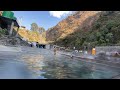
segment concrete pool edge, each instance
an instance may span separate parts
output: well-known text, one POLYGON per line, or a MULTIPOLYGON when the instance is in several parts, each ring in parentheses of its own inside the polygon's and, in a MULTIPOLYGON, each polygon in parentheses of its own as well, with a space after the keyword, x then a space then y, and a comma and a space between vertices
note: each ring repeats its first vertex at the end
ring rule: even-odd
MULTIPOLYGON (((105 62, 104 60, 101 60, 101 61, 104 61, 104 62, 98 63, 98 62, 95 62, 99 60, 91 59, 90 58, 85 58, 86 57, 76 56, 74 55, 74 58, 80 59, 78 59, 85 62, 90 62, 90 63, 101 64, 101 65, 109 66, 109 67, 113 67, 113 68, 120 68, 120 67, 116 66, 116 64, 120 64, 120 63, 113 63, 113 62, 109 62, 109 61, 105 62), (85 60, 81 60, 81 59, 85 59, 85 60), (105 63, 107 63, 106 65, 105 63), (109 64, 112 64, 112 65, 109 64), (87 61, 86 61, 87 60, 87 61), (113 65, 113 66, 112 66, 113 65)), ((62 55, 68 56, 71 57, 71 55, 68 55, 68 54, 61 54, 62 55)), ((100 60, 99 61, 100 61, 100 60)))
POLYGON ((7 52, 7 51, 10 52, 21 52, 21 47, 17 47, 11 46, 0 45, 0 52, 4 51, 7 52))

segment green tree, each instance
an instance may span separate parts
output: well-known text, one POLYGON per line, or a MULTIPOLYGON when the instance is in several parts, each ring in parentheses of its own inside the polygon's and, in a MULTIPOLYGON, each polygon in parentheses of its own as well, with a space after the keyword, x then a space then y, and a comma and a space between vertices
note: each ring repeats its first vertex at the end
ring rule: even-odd
POLYGON ((108 33, 108 35, 107 33, 105 38, 107 43, 112 43, 113 35, 112 33, 108 33))
POLYGON ((38 31, 39 29, 38 25, 36 23, 32 23, 31 26, 31 31, 38 31))

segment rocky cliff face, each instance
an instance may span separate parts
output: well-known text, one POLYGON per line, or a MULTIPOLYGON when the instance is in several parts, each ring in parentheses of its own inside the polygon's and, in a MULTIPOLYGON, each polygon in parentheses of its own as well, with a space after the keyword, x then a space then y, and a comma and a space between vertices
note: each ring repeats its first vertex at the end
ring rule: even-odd
POLYGON ((67 36, 68 35, 75 32, 79 27, 79 31, 80 29, 89 30, 93 22, 99 17, 98 12, 100 11, 78 11, 74 14, 69 16, 65 19, 60 22, 55 26, 52 28, 48 30, 47 29, 46 35, 47 41, 56 41, 67 36))

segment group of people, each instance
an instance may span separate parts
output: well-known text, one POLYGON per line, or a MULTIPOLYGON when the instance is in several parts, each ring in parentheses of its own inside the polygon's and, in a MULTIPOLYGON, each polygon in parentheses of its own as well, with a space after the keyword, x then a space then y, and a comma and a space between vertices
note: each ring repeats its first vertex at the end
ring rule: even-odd
POLYGON ((33 42, 31 43, 29 42, 30 47, 34 47, 41 48, 45 48, 44 45, 41 45, 37 42, 33 42))

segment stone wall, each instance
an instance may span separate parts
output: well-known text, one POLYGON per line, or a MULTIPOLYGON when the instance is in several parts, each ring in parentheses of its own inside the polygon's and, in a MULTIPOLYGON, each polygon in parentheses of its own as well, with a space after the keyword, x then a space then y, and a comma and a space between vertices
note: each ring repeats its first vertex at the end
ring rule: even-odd
POLYGON ((98 46, 100 47, 96 47, 96 54, 97 54, 102 51, 105 52, 109 52, 120 51, 120 46, 98 46))

